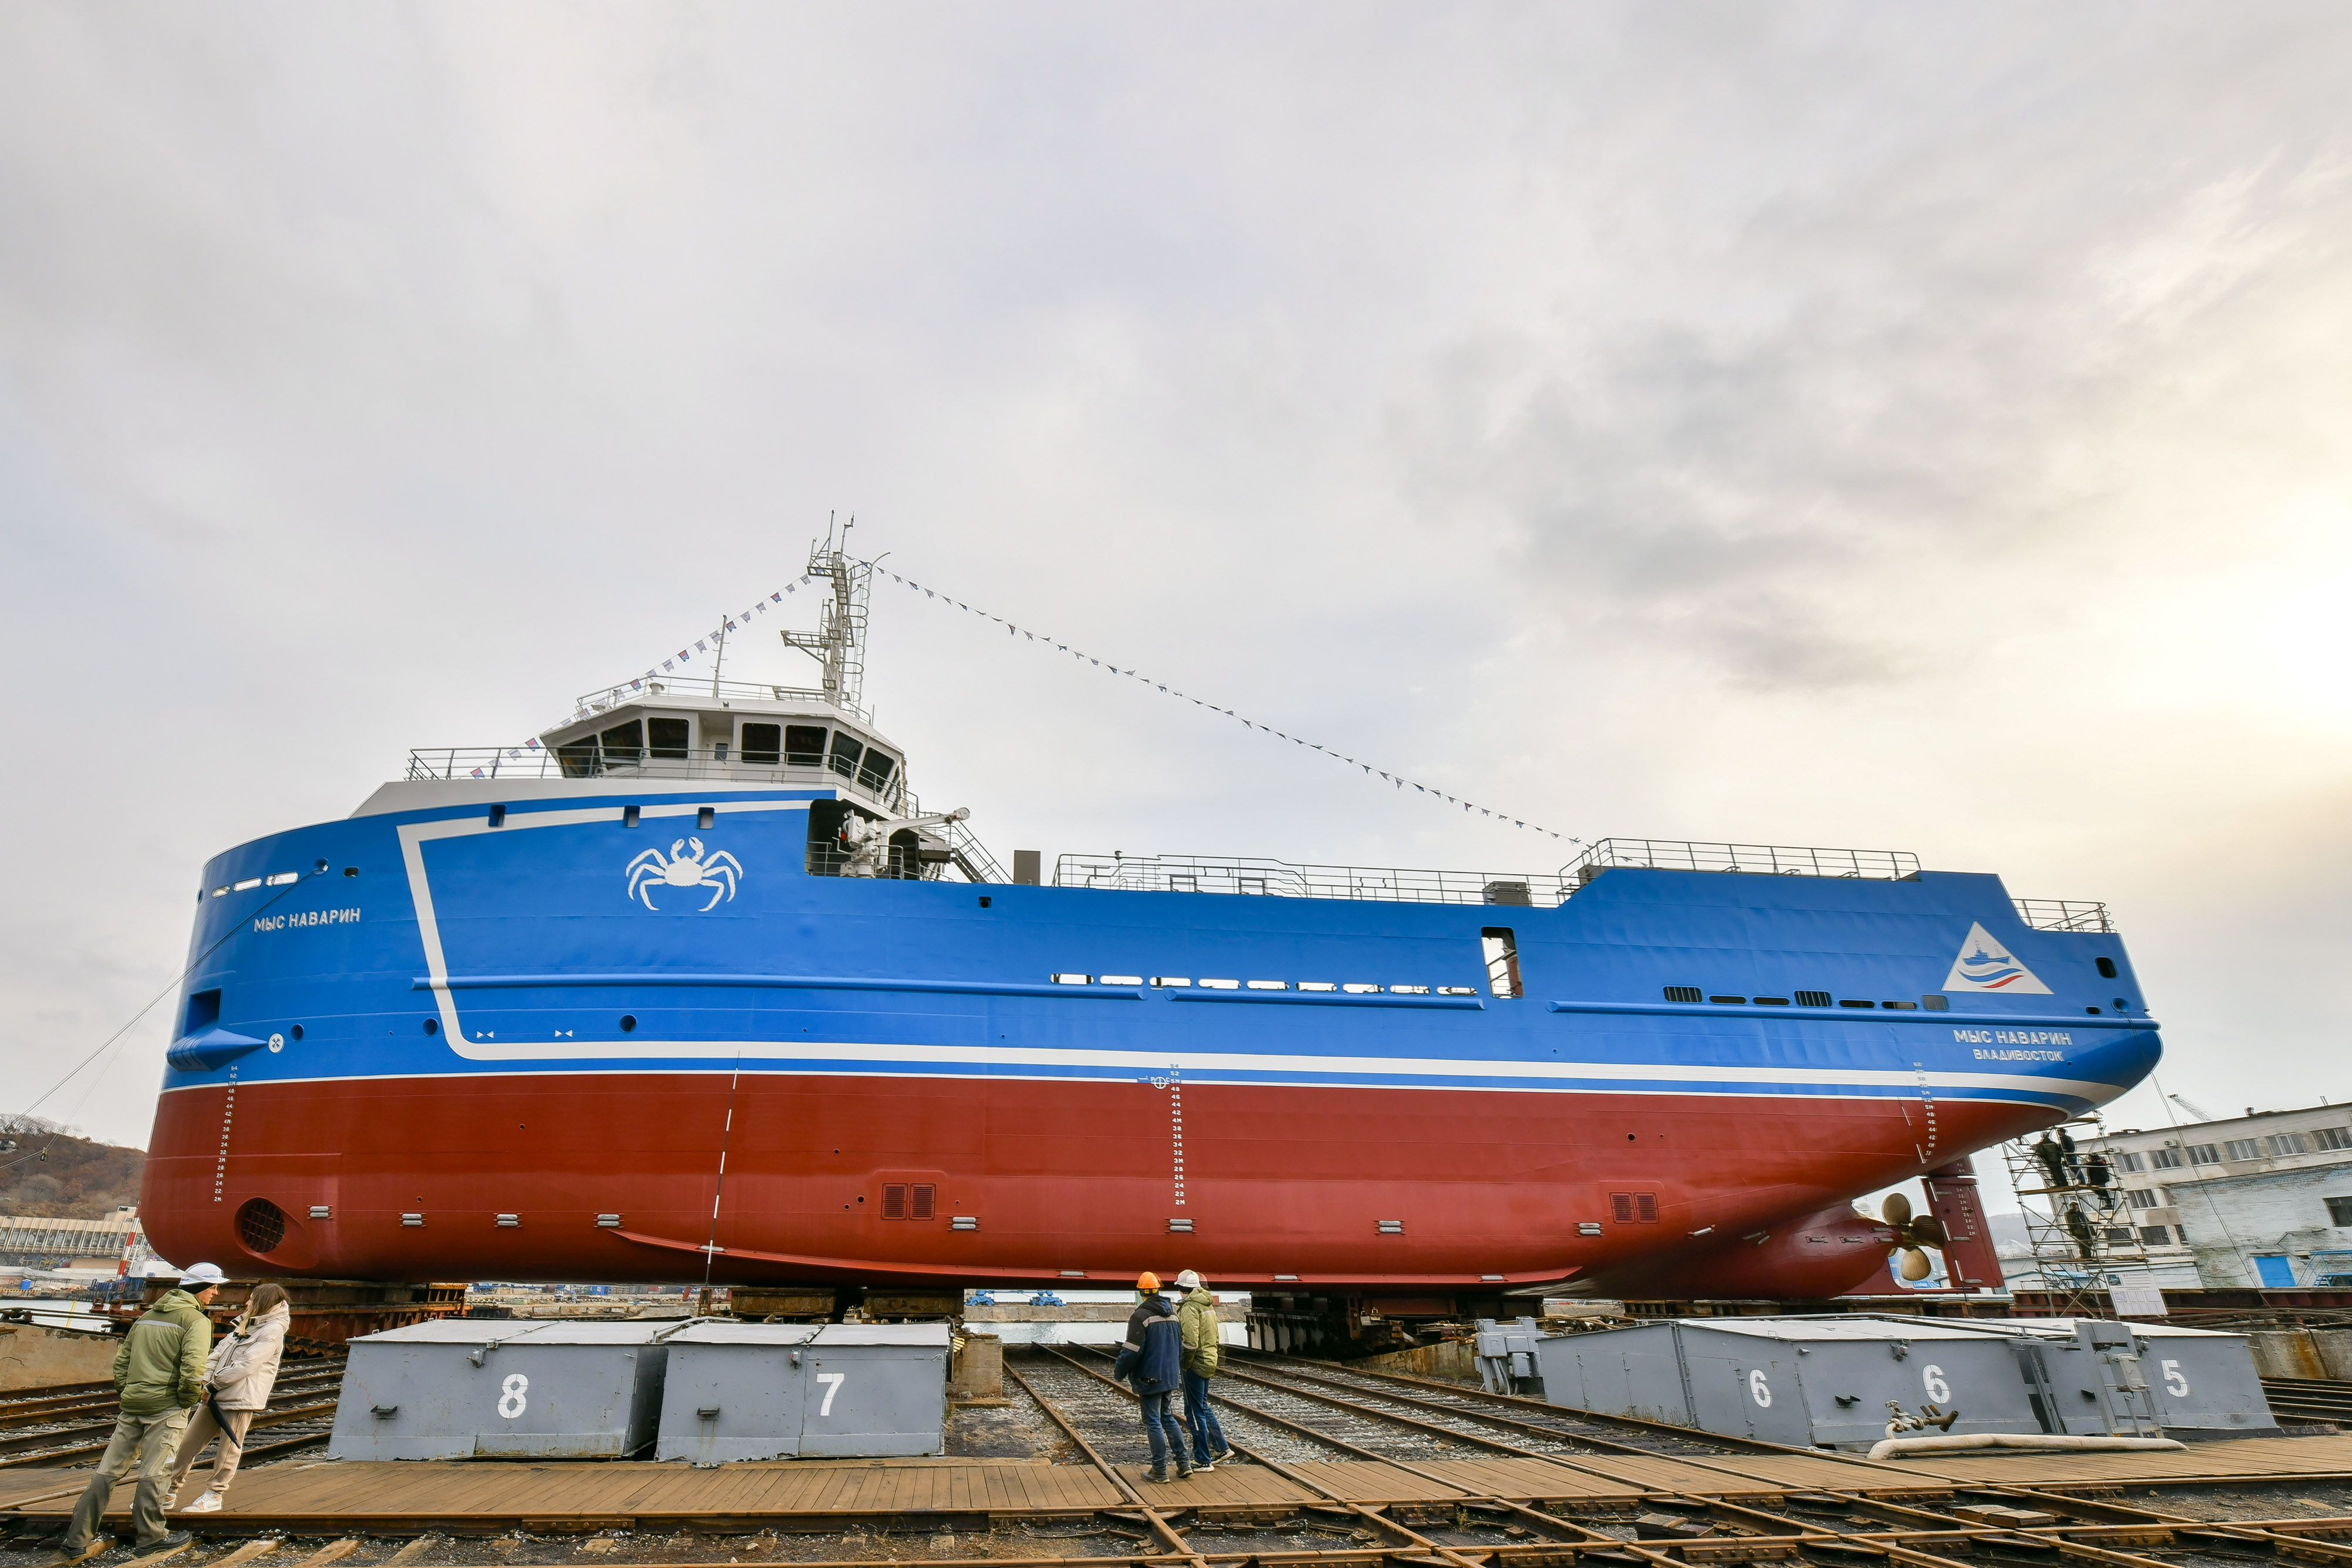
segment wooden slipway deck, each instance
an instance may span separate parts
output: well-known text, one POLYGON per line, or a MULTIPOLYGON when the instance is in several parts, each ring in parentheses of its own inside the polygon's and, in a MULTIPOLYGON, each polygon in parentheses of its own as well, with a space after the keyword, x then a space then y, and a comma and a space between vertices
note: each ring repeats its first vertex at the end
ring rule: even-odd
MULTIPOLYGON (((973 1522, 997 1515, 1086 1514, 1131 1503, 1095 1468, 1018 1460, 785 1460, 698 1470, 677 1464, 615 1462, 321 1462, 278 1464, 240 1477, 225 1511, 204 1521, 208 1531, 262 1529, 331 1533, 705 1527, 833 1530, 858 1519, 930 1515, 973 1522)), ((1423 1460, 1407 1468, 1369 1460, 1301 1461, 1278 1470, 1244 1463, 1164 1486, 1139 1486, 1139 1468, 1115 1468, 1155 1510, 1218 1511, 1310 1507, 1337 1499, 1374 1507, 1497 1498, 1538 1506, 1637 1505, 1662 1494, 1742 1499, 1812 1490, 1885 1497, 1992 1485, 2056 1488, 2202 1484, 2352 1477, 2352 1436, 2236 1440, 2151 1453, 2004 1453, 1875 1465, 1799 1455, 1751 1454, 1707 1463, 1607 1456, 1423 1460)), ((0 1510, 62 1519, 89 1472, 20 1469, 0 1479, 0 1510)), ((128 1512, 129 1483, 117 1490, 114 1511, 128 1512)))

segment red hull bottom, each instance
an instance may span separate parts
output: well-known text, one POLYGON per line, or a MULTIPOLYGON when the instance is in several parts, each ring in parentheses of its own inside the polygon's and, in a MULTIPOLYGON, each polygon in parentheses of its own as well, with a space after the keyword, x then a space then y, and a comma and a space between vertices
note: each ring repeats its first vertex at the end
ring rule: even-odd
POLYGON ((1850 1232, 1839 1205, 2059 1118, 2046 1106, 1940 1100, 1932 1127, 1917 1101, 1052 1082, 908 1077, 745 1077, 732 1093, 726 1074, 525 1074, 239 1086, 183 1090, 163 1097, 142 1202, 149 1237, 173 1262, 216 1261, 233 1272, 351 1279, 691 1282, 877 1281, 959 1284, 1125 1280, 1188 1266, 1225 1285, 1492 1289, 1571 1280, 1602 1288, 1724 1255, 1749 1289, 1782 1274, 1757 1249, 1787 1260, 1785 1295, 1832 1295, 1869 1276, 1884 1248, 1800 1239, 1804 1225, 1850 1232), (269 1207, 285 1218, 272 1244, 269 1207))

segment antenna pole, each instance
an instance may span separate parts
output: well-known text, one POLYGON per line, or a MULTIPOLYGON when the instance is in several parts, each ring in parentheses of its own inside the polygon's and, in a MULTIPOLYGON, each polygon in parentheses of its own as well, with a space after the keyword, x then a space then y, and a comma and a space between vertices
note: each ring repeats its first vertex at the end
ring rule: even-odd
POLYGON ((723 661, 726 649, 726 639, 729 618, 723 612, 717 652, 714 661, 713 693, 714 699, 719 695, 720 674, 723 669, 723 661))

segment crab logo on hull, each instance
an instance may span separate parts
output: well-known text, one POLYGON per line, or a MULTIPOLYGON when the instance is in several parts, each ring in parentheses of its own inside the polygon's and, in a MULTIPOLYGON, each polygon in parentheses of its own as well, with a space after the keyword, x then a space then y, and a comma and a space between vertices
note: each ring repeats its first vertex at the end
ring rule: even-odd
POLYGON ((733 856, 722 851, 708 851, 699 837, 675 841, 667 855, 658 849, 647 849, 631 861, 625 870, 630 898, 657 912, 654 897, 656 888, 712 889, 711 896, 698 912, 707 912, 721 902, 733 899, 744 869, 733 856))

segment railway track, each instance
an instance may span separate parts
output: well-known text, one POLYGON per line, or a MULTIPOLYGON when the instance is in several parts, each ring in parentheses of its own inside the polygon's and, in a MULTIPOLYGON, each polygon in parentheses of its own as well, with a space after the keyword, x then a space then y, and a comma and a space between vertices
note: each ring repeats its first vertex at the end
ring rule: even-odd
MULTIPOLYGON (((0 1405, 0 1469, 43 1467, 89 1459, 102 1453, 113 1429, 117 1405, 110 1383, 101 1397, 87 1392, 87 1385, 66 1395, 0 1405)), ((257 1414, 249 1431, 308 1423, 331 1427, 341 1378, 341 1370, 304 1366, 273 1388, 269 1407, 257 1414)), ((326 1439, 323 1430, 262 1444, 247 1441, 244 1462, 251 1465, 266 1457, 299 1450, 326 1439)))
MULTIPOLYGON (((1200 1568, 1686 1568, 1720 1563, 1783 1562, 1794 1568, 1975 1568, 2048 1563, 2072 1568, 2228 1568, 2257 1559, 2352 1567, 2352 1473, 2297 1483, 2347 1501, 2340 1515, 2271 1518, 2250 1499, 2290 1496, 2251 1484, 2221 1520, 2210 1496, 1969 1484, 1915 1469, 1555 1407, 1542 1402, 1302 1358, 1237 1353, 1214 1385, 1221 1423, 1239 1458, 1191 1483, 1156 1487, 1140 1477, 1149 1458, 1132 1393, 1108 1377, 1108 1356, 1083 1349, 1032 1349, 1006 1357, 1008 1389, 1031 1433, 1059 1436, 1048 1470, 1066 1500, 842 1506, 814 1494, 785 1513, 716 1518, 672 1510, 670 1530, 757 1531, 765 1519, 798 1543, 766 1560, 822 1561, 831 1568, 874 1568, 919 1558, 934 1568, 1057 1568, 1182 1563, 1200 1568), (929 1532, 910 1552, 889 1542, 929 1532)), ((611 1504, 682 1473, 671 1467, 622 1466, 562 1509, 490 1519, 415 1515, 364 1499, 374 1467, 289 1467, 270 1472, 317 1495, 350 1498, 281 1516, 234 1511, 186 1521, 209 1541, 272 1531, 328 1538, 346 1568, 515 1568, 572 1561, 576 1546, 548 1536, 604 1531, 612 1563, 695 1568, 761 1561, 757 1539, 698 1563, 660 1519, 578 1512, 595 1495, 611 1504), (508 1535, 498 1550, 420 1531, 508 1535)), ((69 1463, 101 1448, 110 1401, 80 1389, 0 1404, 0 1412, 47 1416, 4 1430, 53 1447, 31 1458, 0 1451, 0 1465, 69 1463)), ((247 1466, 313 1448, 328 1437, 327 1371, 307 1368, 281 1388, 289 1402, 263 1418, 284 1434, 247 1444, 247 1466)), ((455 1470, 445 1490, 453 1493, 541 1469, 487 1466, 455 1470)), ((215 1546, 203 1543, 173 1568, 231 1568, 215 1546)), ((548 1466, 550 1504, 562 1475, 599 1467, 548 1466)), ((81 1473, 65 1469, 53 1483, 68 1499, 81 1473)), ((309 1547, 271 1560, 307 1568, 309 1547)), ((18 1513, 17 1538, 28 1541, 35 1516, 18 1513)), ((239 1563, 270 1551, 247 1540, 239 1563)))
POLYGON ((2352 1422, 2352 1383, 2344 1380, 2263 1378, 2261 1385, 2274 1414, 2294 1419, 2352 1422))

